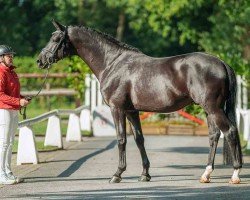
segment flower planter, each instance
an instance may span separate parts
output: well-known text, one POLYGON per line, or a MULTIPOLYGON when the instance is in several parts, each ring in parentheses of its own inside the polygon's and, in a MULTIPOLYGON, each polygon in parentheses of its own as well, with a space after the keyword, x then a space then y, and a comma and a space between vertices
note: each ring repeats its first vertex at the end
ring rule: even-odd
POLYGON ((194 135, 194 126, 190 125, 185 125, 173 124, 169 124, 167 130, 167 134, 172 135, 194 135))
MULTIPOLYGON (((142 124, 142 130, 143 134, 148 135, 162 135, 166 134, 171 135, 191 135, 204 136, 208 135, 208 129, 207 125, 200 126, 196 126, 189 124, 156 124, 150 123, 148 124, 142 124)), ((127 127, 128 133, 132 133, 132 131, 130 128, 130 126, 127 127)))
POLYGON ((162 126, 150 124, 143 124, 142 126, 142 130, 143 134, 166 134, 166 126, 162 126))
POLYGON ((208 135, 208 129, 207 125, 203 125, 205 126, 199 126, 195 127, 194 134, 195 135, 200 136, 204 136, 208 135))

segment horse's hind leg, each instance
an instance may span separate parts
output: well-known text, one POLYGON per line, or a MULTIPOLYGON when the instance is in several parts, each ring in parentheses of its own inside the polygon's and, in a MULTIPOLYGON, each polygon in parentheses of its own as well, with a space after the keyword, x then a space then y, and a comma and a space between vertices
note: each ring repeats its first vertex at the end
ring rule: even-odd
POLYGON ((113 176, 110 181, 110 183, 118 183, 122 180, 121 175, 126 169, 126 145, 127 141, 126 136, 126 120, 125 111, 122 109, 114 107, 111 107, 111 110, 115 125, 116 129, 118 145, 119 153, 119 163, 118 168, 116 172, 113 176))
POLYGON ((210 113, 212 119, 220 130, 222 131, 229 146, 232 157, 234 170, 233 176, 231 178, 230 183, 236 184, 240 183, 239 173, 242 166, 242 157, 241 148, 239 140, 237 131, 237 127, 231 123, 227 117, 222 109, 218 109, 216 110, 212 110, 214 111, 210 113))
POLYGON ((150 163, 148 159, 144 145, 144 138, 142 132, 139 116, 139 112, 137 111, 133 112, 130 112, 126 113, 127 118, 129 121, 133 132, 134 138, 139 149, 141 156, 142 160, 143 170, 141 177, 140 176, 139 181, 150 181, 151 177, 150 178, 149 171, 150 163))
POLYGON ((210 181, 210 176, 212 172, 214 169, 214 161, 217 147, 218 141, 220 137, 220 131, 218 127, 217 127, 215 123, 212 119, 212 116, 208 115, 207 117, 209 132, 209 140, 210 148, 209 153, 207 166, 205 171, 201 177, 200 182, 203 183, 209 183, 210 181))

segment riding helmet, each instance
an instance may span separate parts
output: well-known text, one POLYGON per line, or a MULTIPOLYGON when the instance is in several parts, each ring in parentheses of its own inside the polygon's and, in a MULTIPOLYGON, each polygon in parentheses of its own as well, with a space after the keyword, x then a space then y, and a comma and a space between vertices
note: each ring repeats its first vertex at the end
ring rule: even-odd
POLYGON ((6 45, 0 45, 0 56, 7 54, 15 54, 15 53, 12 49, 12 48, 6 45))

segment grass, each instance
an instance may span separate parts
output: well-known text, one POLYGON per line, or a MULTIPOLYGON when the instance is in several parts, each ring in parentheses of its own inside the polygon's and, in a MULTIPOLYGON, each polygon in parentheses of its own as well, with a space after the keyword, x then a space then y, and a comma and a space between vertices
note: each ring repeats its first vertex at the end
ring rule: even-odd
MULTIPOLYGON (((39 152, 48 151, 58 150, 60 148, 53 146, 46 146, 45 148, 44 143, 44 141, 36 141, 36 145, 37 149, 39 152)), ((16 153, 17 151, 18 145, 18 141, 15 140, 14 142, 13 149, 13 153, 16 153)))
MULTIPOLYGON (((36 137, 37 136, 45 136, 46 132, 47 126, 48 121, 45 121, 37 123, 32 126, 32 129, 36 137)), ((66 136, 67 130, 67 126, 68 126, 67 122, 63 121, 62 123, 61 121, 61 128, 62 136, 66 136)), ((88 131, 81 131, 83 137, 84 136, 88 137, 92 136, 92 132, 88 131)))
MULTIPOLYGON (((36 103, 31 103, 26 109, 26 111, 27 119, 32 118, 47 112, 57 109, 75 109, 75 106, 73 104, 67 105, 67 104, 60 106, 61 105, 57 106, 58 105, 51 106, 51 109, 49 110, 40 105, 38 104, 40 103, 34 104, 36 103)), ((21 115, 20 114, 19 119, 22 121, 23 120, 21 115)))
POLYGON ((250 150, 245 149, 244 151, 243 151, 245 155, 250 155, 250 150))
POLYGON ((242 150, 244 155, 250 155, 250 150, 248 150, 246 149, 247 145, 247 140, 246 142, 243 138, 243 134, 241 133, 240 135, 239 133, 240 139, 242 150))
MULTIPOLYGON (((46 121, 48 120, 37 123, 32 126, 32 129, 35 135, 38 136, 45 136, 47 125, 48 121, 46 121)), ((67 123, 63 122, 61 122, 61 131, 63 136, 66 136, 67 128, 67 123)))

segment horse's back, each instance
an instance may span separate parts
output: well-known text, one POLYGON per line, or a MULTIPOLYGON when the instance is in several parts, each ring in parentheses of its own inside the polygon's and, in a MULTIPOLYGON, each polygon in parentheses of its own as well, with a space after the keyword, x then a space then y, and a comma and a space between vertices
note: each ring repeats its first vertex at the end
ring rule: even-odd
POLYGON ((118 68, 111 73, 109 80, 106 80, 106 84, 104 93, 108 93, 108 101, 112 104, 124 105, 132 109, 148 111, 171 112, 179 109, 193 102, 200 104, 205 104, 207 98, 212 98, 219 93, 222 93, 226 86, 226 72, 222 62, 217 58, 207 54, 201 53, 191 53, 172 57, 158 58, 149 57, 142 54, 137 54, 127 63, 120 64, 118 68))

